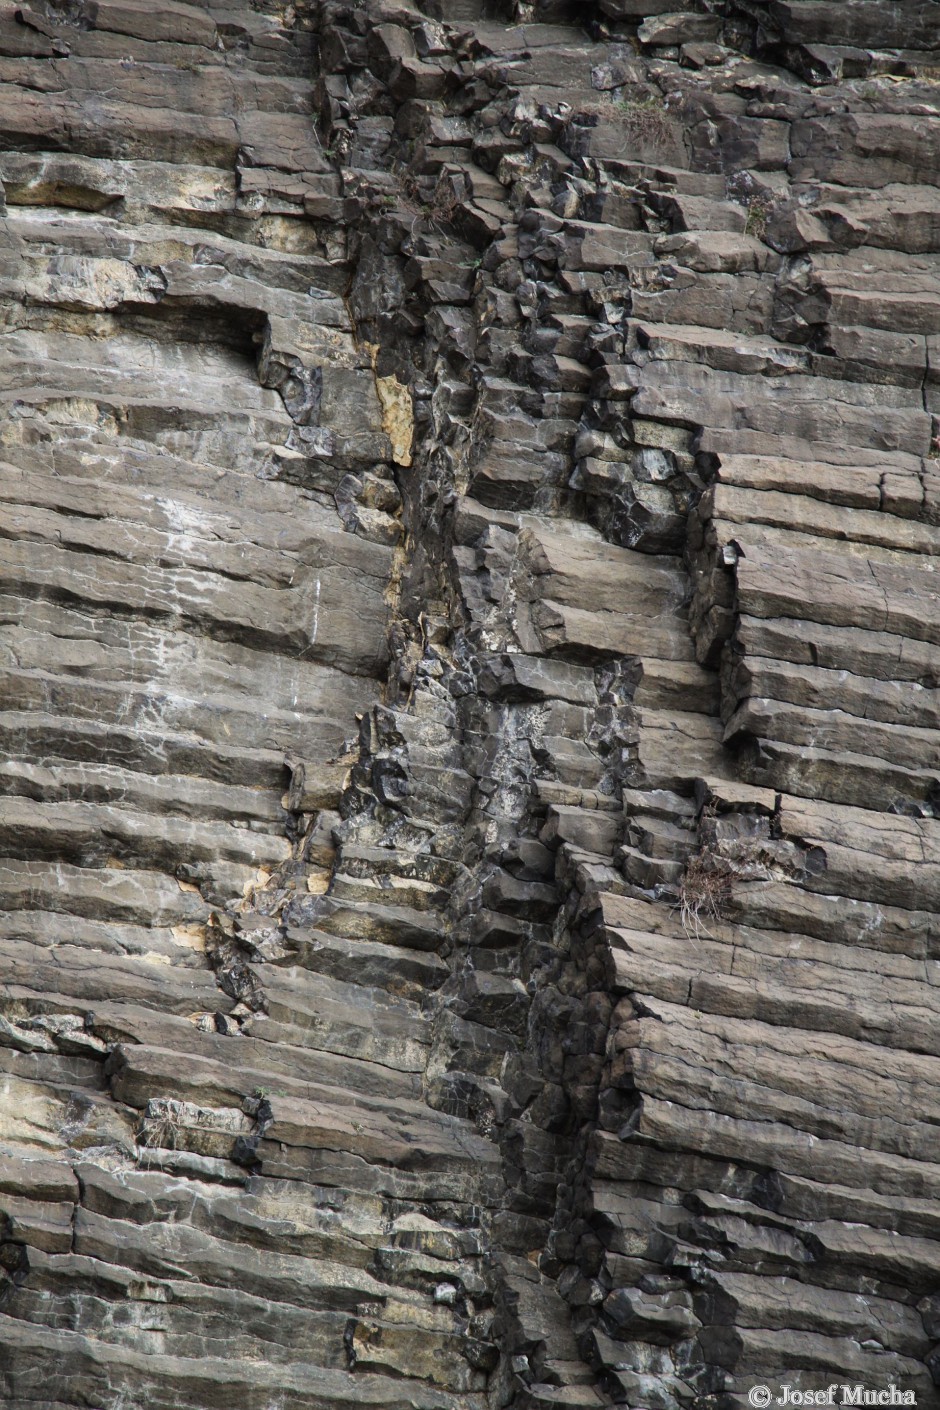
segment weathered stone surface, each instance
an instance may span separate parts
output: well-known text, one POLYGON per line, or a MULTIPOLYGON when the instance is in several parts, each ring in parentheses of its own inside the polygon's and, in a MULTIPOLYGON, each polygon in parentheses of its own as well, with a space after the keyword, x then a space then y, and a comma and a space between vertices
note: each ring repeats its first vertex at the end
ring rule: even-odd
POLYGON ((935 994, 940 943, 940 643, 934 566, 940 546, 940 209, 936 192, 938 25, 934 0, 732 0, 682 9, 671 0, 210 2, 72 0, 0 7, 0 626, 3 739, 0 912, 0 1402, 18 1410, 372 1407, 465 1410, 624 1405, 640 1410, 733 1410, 756 1384, 898 1386, 936 1404, 940 1050, 935 994))

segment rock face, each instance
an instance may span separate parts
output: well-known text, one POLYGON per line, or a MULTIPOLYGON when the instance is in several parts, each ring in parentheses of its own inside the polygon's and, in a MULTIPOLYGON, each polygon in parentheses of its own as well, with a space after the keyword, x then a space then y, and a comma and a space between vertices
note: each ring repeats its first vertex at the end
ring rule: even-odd
POLYGON ((755 1384, 894 1386, 940 1404, 940 1037, 935 1000, 940 950, 940 337, 940 5, 933 0, 708 0, 680 13, 670 0, 482 4, 482 0, 41 0, 0 6, 0 338, 4 730, 0 978, 0 1403, 16 1410, 335 1410, 737 1409, 755 1384))

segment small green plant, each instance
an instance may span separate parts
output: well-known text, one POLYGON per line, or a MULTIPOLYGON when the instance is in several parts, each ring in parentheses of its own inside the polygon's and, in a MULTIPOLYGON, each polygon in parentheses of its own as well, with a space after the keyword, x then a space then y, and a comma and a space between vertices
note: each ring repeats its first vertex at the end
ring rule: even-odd
POLYGON ((762 241, 765 236, 768 222, 773 210, 771 201, 765 195, 754 195, 749 202, 745 223, 745 234, 762 241))
POLYGON ((243 1106, 244 1110, 253 1105, 257 1106, 268 1101, 273 1098, 285 1099, 288 1095, 282 1088, 270 1088, 266 1086, 256 1086, 246 1100, 247 1106, 243 1106))
POLYGON ((313 137, 323 156, 331 160, 335 159, 339 153, 335 139, 328 144, 324 143, 315 125, 311 129, 313 137))

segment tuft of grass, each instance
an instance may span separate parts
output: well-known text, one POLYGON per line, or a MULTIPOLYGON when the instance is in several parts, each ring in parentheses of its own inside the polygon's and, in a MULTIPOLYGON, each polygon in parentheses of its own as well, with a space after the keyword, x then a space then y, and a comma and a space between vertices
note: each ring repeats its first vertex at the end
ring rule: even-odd
POLYGON ((721 921, 731 899, 733 890, 733 877, 730 871, 715 865, 716 859, 707 853, 697 853, 689 859, 680 885, 678 905, 681 922, 688 936, 697 940, 708 933, 708 921, 721 921))
POLYGON ((172 1150, 177 1149, 177 1140, 182 1127, 179 1104, 171 1099, 151 1099, 148 1103, 147 1112, 141 1121, 138 1136, 138 1144, 146 1146, 172 1150))
POLYGON ((401 193, 396 202, 414 215, 438 226, 450 224, 462 206, 463 201, 443 172, 431 192, 421 185, 416 174, 411 167, 400 167, 397 172, 401 193))
POLYGON ((679 889, 677 906, 682 924, 689 938, 697 940, 709 934, 708 923, 726 919, 733 898, 735 886, 738 882, 768 881, 771 877, 770 860, 758 837, 720 838, 716 830, 716 808, 709 804, 703 811, 700 822, 701 847, 688 860, 679 889))
POLYGON ((625 119, 632 134, 639 140, 663 141, 668 137, 670 129, 668 116, 661 101, 651 96, 640 99, 627 99, 619 101, 615 106, 625 119))

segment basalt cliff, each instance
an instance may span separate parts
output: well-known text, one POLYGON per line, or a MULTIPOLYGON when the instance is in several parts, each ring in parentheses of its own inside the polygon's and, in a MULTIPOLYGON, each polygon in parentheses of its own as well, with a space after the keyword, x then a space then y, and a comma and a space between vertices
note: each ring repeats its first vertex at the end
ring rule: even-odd
POLYGON ((0 897, 0 1405, 15 1410, 743 1410, 754 1387, 853 1385, 940 1397, 940 406, 940 2, 931 0, 639 0, 4 0, 0 5, 0 540, 3 744, 0 897))

